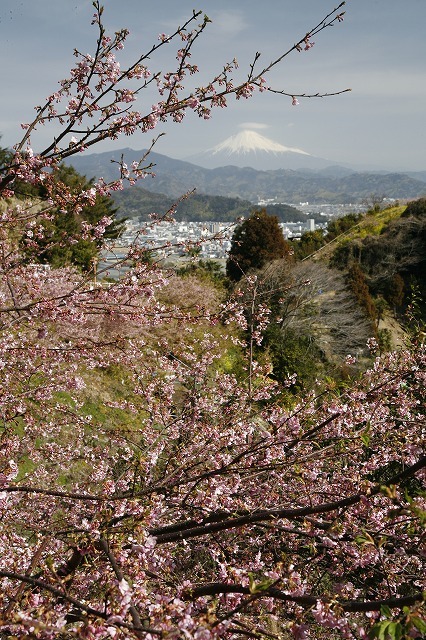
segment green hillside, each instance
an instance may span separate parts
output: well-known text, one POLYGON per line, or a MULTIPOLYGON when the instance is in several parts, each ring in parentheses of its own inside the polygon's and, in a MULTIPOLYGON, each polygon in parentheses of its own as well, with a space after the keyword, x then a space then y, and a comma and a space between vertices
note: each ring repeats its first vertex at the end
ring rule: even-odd
POLYGON ((402 214, 406 209, 406 205, 401 206, 396 206, 378 210, 370 210, 363 214, 357 216, 349 215, 339 219, 329 224, 328 233, 325 237, 322 246, 311 256, 316 259, 320 258, 324 260, 329 260, 336 250, 343 245, 352 242, 358 241, 368 236, 375 236, 380 235, 383 230, 391 221, 399 219, 402 214))
POLYGON ((407 205, 391 207, 381 210, 371 210, 359 217, 347 216, 330 224, 327 234, 321 238, 322 246, 315 248, 311 255, 302 257, 306 260, 322 261, 330 266, 346 273, 351 285, 358 288, 359 302, 369 309, 369 313, 378 325, 386 317, 393 317, 403 324, 424 323, 426 318, 426 307, 424 303, 426 296, 426 199, 422 198, 407 205))
MULTIPOLYGON (((231 222, 238 218, 247 216, 255 207, 251 201, 238 198, 191 193, 179 201, 163 194, 152 192, 140 187, 136 187, 113 193, 114 204, 119 207, 118 215, 121 217, 138 218, 142 221, 149 219, 150 214, 155 213, 159 215, 164 214, 178 202, 176 210, 176 219, 188 221, 218 221, 231 222)), ((308 217, 295 208, 288 205, 283 204, 275 206, 273 212, 282 221, 302 221, 308 217)))

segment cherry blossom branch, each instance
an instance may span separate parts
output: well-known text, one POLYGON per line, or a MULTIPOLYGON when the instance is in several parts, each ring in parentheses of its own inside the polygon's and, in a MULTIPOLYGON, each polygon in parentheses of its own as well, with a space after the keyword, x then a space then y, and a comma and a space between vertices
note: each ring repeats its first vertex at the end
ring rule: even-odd
MULTIPOLYGON (((107 557, 119 582, 123 589, 130 591, 130 587, 125 579, 123 574, 111 550, 107 540, 102 536, 99 541, 100 547, 107 557)), ((143 625, 139 613, 133 603, 130 601, 129 609, 132 617, 134 629, 137 631, 143 631, 147 625, 148 621, 145 619, 143 625)))
MULTIPOLYGON (((192 48, 210 21, 207 15, 193 31, 187 31, 188 27, 200 16, 201 12, 196 12, 169 36, 162 34, 159 41, 122 72, 115 58, 115 52, 121 49, 128 34, 127 30, 118 31, 112 40, 107 36, 101 19, 103 8, 96 0, 94 23, 98 25, 99 32, 94 56, 84 55, 75 50, 75 54, 79 60, 74 68, 69 79, 62 81, 60 90, 50 96, 42 107, 37 107, 37 115, 33 122, 25 126, 27 130, 20 143, 15 146, 16 152, 12 164, 0 182, 0 190, 6 190, 13 181, 22 174, 36 181, 40 171, 106 139, 115 139, 122 134, 129 135, 140 129, 144 133, 170 118, 179 123, 188 109, 195 111, 200 117, 209 118, 212 107, 226 107, 226 96, 234 94, 238 99, 251 97, 254 89, 271 91, 296 98, 295 93, 266 87, 264 76, 292 52, 312 48, 311 37, 343 20, 343 13, 338 13, 344 2, 337 7, 287 51, 279 56, 259 73, 254 70, 260 56, 258 52, 249 68, 247 80, 235 84, 229 73, 238 66, 235 60, 225 65, 222 72, 204 87, 199 87, 184 97, 179 94, 185 89, 184 81, 187 76, 198 72, 198 67, 189 62, 192 48), (159 73, 153 74, 145 67, 145 62, 162 47, 180 37, 185 45, 177 53, 178 65, 175 71, 163 75, 159 73), (63 126, 52 142, 38 156, 34 156, 29 146, 31 134, 35 131, 38 125, 57 120, 63 126), (167 90, 167 97, 156 104, 148 114, 133 110, 131 106, 138 95, 155 80, 161 97, 167 90), (144 83, 136 89, 120 88, 123 82, 143 77, 144 83), (59 114, 55 105, 68 98, 68 107, 59 114), (105 104, 105 99, 111 95, 110 104, 105 104), (63 145, 71 134, 75 134, 68 143, 63 145), (76 97, 70 92, 75 87, 76 97)), ((342 94, 346 89, 334 92, 296 94, 300 97, 323 97, 342 94)), ((135 169, 135 179, 144 175, 144 170, 139 167, 135 169)))
MULTIPOLYGON (((45 537, 42 541, 40 545, 36 550, 32 558, 29 566, 25 574, 28 577, 30 577, 32 572, 37 565, 43 552, 48 545, 50 541, 48 537, 45 537)), ((21 582, 15 594, 8 605, 5 610, 5 614, 7 615, 11 613, 22 594, 25 588, 25 582, 21 581, 21 582)))
MULTIPOLYGON (((365 498, 371 497, 381 493, 383 485, 379 483, 362 492, 357 493, 342 499, 326 503, 304 507, 288 508, 287 507, 262 510, 237 517, 226 519, 216 523, 208 521, 197 526, 185 523, 176 524, 170 533, 167 527, 161 527, 150 530, 150 534, 156 538, 158 545, 170 542, 208 535, 221 531, 238 528, 250 524, 267 520, 274 520, 279 518, 294 519, 317 514, 323 514, 345 509, 358 503, 365 498)), ((387 482, 387 486, 398 484, 426 467, 426 455, 413 465, 394 476, 387 482)))
MULTIPOLYGON (((17 580, 23 583, 26 583, 34 587, 47 591, 62 601, 72 604, 75 608, 97 618, 104 620, 111 618, 110 614, 100 610, 95 609, 85 604, 76 598, 69 595, 66 591, 53 586, 45 582, 20 573, 7 571, 0 569, 0 577, 8 578, 12 580, 17 580)), ((131 624, 126 623, 123 621, 115 620, 109 624, 135 632, 136 637, 141 637, 141 634, 150 634, 161 637, 162 631, 148 627, 138 628, 131 624)))
MULTIPOLYGON (((320 93, 303 93, 287 92, 283 90, 277 90, 265 85, 264 77, 294 51, 309 50, 314 44, 310 39, 325 29, 333 26, 337 22, 342 22, 344 17, 344 13, 336 13, 347 3, 343 1, 335 8, 319 23, 309 31, 295 44, 284 53, 273 61, 259 72, 254 72, 255 66, 260 57, 260 53, 256 52, 254 59, 250 66, 250 71, 245 85, 240 85, 234 89, 237 96, 242 95, 249 98, 255 85, 261 90, 287 96, 292 98, 294 105, 298 104, 295 97, 306 98, 316 98, 329 97, 352 91, 349 88, 334 92, 320 93), (331 20, 328 19, 334 16, 331 20)), ((222 92, 217 95, 221 97, 226 95, 226 92, 222 92)))
POLYGON ((75 492, 71 492, 49 489, 45 489, 24 485, 11 485, 0 488, 2 489, 0 490, 9 493, 20 493, 27 494, 42 495, 80 501, 88 501, 101 502, 115 500, 122 500, 124 496, 106 496, 82 493, 75 492))
MULTIPOLYGON (((128 34, 124 29, 109 38, 103 25, 100 1, 95 0, 95 43, 93 56, 75 50, 76 61, 69 76, 38 110, 4 173, 3 187, 15 180, 24 193, 38 188, 49 197, 39 211, 40 201, 7 201, 1 212, 0 275, 0 359, 1 395, 0 516, 2 520, 0 586, 5 604, 0 627, 23 639, 34 622, 34 636, 77 633, 87 638, 156 637, 214 638, 275 636, 259 627, 278 607, 277 633, 302 637, 312 621, 338 635, 365 637, 380 607, 414 607, 395 616, 413 632, 424 585, 422 551, 425 475, 423 394, 426 356, 419 345, 378 358, 359 382, 296 398, 290 406, 280 396, 267 364, 255 364, 253 349, 269 319, 267 296, 290 288, 278 278, 251 282, 252 291, 224 302, 206 285, 186 284, 146 257, 157 246, 130 246, 126 257, 133 266, 122 279, 104 288, 90 272, 82 275, 71 268, 42 269, 27 262, 44 258, 43 251, 51 236, 41 233, 59 213, 77 217, 100 196, 133 183, 153 168, 147 156, 127 167, 124 156, 116 163, 119 175, 114 182, 81 187, 62 184, 57 163, 99 142, 140 131, 146 134, 166 121, 180 122, 187 111, 207 119, 215 107, 226 107, 226 97, 248 98, 257 90, 297 97, 266 85, 264 76, 293 51, 310 51, 315 35, 343 20, 342 3, 286 52, 264 67, 258 52, 240 80, 236 59, 226 65, 203 87, 190 80, 199 69, 190 60, 209 19, 196 12, 181 26, 121 69, 117 58, 128 34), (172 69, 165 73, 147 69, 148 58, 173 41, 179 43, 172 69), (51 125, 56 136, 39 156, 31 150, 30 139, 41 124, 51 125), (135 110, 135 100, 155 88, 159 95, 142 111, 135 110), (22 242, 34 252, 22 256, 22 242), (34 237, 44 241, 39 253, 34 237)), ((105 217, 98 226, 85 226, 82 238, 101 245, 105 217)), ((78 239, 64 233, 56 249, 78 239)), ((337 93, 302 93, 298 97, 323 97, 337 93)))
MULTIPOLYGON (((291 602, 303 607, 315 607, 319 601, 336 606, 342 609, 346 612, 359 612, 380 611, 382 607, 386 606, 392 609, 415 605, 416 603, 424 601, 424 594, 420 592, 407 596, 373 600, 369 601, 349 600, 348 601, 340 600, 323 599, 319 596, 304 595, 300 596, 286 593, 279 589, 272 587, 268 587, 260 591, 256 594, 257 598, 271 598, 282 601, 291 602)), ((225 583, 209 583, 189 588, 184 592, 184 597, 189 600, 193 600, 200 597, 237 593, 249 595, 253 593, 248 586, 225 583)))
POLYGON ((267 90, 269 93, 273 93, 293 98, 304 98, 308 99, 313 98, 323 98, 335 96, 352 91, 352 89, 348 88, 341 90, 333 92, 301 93, 296 93, 294 92, 290 93, 283 90, 278 90, 268 87, 267 90))
MULTIPOLYGON (((84 501, 118 501, 128 498, 142 497, 153 492, 167 492, 172 488, 163 481, 142 491, 106 496, 62 491, 19 485, 12 485, 2 488, 6 492, 12 492, 31 493, 84 501)), ((206 472, 187 480, 193 484, 192 490, 202 481, 218 475, 223 475, 227 470, 236 473, 235 465, 245 456, 253 453, 258 447, 258 443, 237 455, 233 459, 227 466, 206 472)), ((335 413, 286 445, 286 450, 288 451, 303 440, 307 440, 338 417, 341 413, 335 413)), ((160 528, 152 531, 152 535, 163 535, 196 527, 198 521, 187 521, 184 525, 180 523, 160 528)), ((391 479, 388 484, 396 484, 415 473, 424 466, 424 459, 420 459, 417 464, 398 474, 391 479)), ((211 533, 210 525, 217 520, 222 521, 230 516, 226 511, 218 514, 211 513, 204 521, 209 528, 204 533, 211 533)), ((324 507, 320 505, 308 513, 321 513, 339 508, 341 506, 349 506, 345 503, 348 499, 324 507)), ((240 512, 241 516, 248 517, 247 523, 263 520, 263 514, 249 514, 240 512)), ((293 509, 287 513, 282 512, 284 517, 299 517, 307 514, 305 507, 295 513, 293 509)), ((389 384, 391 380, 386 380, 368 391, 369 396, 377 393, 384 385, 389 384)), ((278 517, 278 513, 275 509, 266 513, 267 519, 278 517)), ((380 484, 372 488, 368 495, 373 495, 380 492, 380 484)), ((357 494, 348 500, 358 502, 363 494, 357 494)), ((204 529, 198 527, 196 535, 203 535, 204 529)), ((229 526, 240 526, 240 521, 229 526)), ((271 467, 259 468, 264 471, 271 467)), ((409 375, 410 371, 406 371, 404 376, 409 375)), ((176 539, 181 539, 178 534, 176 539)), ((126 517, 122 516, 120 520, 126 517)))
POLYGON ((81 611, 105 620, 109 617, 105 612, 97 610, 81 602, 77 599, 69 595, 65 591, 38 579, 23 574, 7 571, 0 568, 0 577, 4 577, 12 580, 16 580, 47 591, 53 595, 71 604, 81 611))
POLYGON ((310 42, 311 38, 326 29, 333 26, 337 22, 343 22, 344 13, 338 13, 341 8, 346 4, 345 0, 331 11, 314 27, 307 32, 306 35, 284 53, 267 66, 251 80, 256 80, 268 73, 273 67, 277 66, 280 62, 294 51, 310 50, 314 43, 310 42))
MULTIPOLYGON (((255 453, 259 453, 263 449, 268 449, 271 444, 269 437, 261 438, 238 453, 225 465, 220 468, 202 472, 202 473, 194 477, 189 478, 187 482, 193 483, 188 491, 188 495, 203 481, 219 475, 225 475, 227 472, 232 473, 242 473, 244 472, 236 467, 243 459, 255 453)), ((341 416, 342 412, 335 412, 297 437, 288 442, 282 443, 287 454, 298 445, 303 442, 308 442, 314 436, 341 416)), ((393 374, 372 387, 366 393, 366 398, 374 398, 385 387, 397 380, 403 380, 412 374, 411 369, 406 369, 393 374)), ((280 466, 276 464, 273 466, 264 467, 263 471, 280 466)), ((291 414, 287 421, 295 417, 300 410, 291 414)), ((319 449, 317 453, 310 456, 322 455, 323 449, 319 449)), ((281 466, 288 466, 288 459, 281 462, 281 466)), ((272 434, 276 435, 277 427, 272 430, 272 434)), ((320 411, 325 407, 319 406, 316 411, 320 411)), ((348 395, 344 394, 342 400, 348 395)))

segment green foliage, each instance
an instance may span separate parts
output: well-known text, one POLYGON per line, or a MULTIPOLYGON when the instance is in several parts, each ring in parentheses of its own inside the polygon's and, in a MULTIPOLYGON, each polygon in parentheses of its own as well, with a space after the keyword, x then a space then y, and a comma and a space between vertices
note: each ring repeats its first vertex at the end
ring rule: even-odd
POLYGON ((417 200, 409 202, 405 210, 400 217, 405 218, 413 217, 420 218, 426 216, 426 196, 417 200))
POLYGON ((386 300, 381 296, 380 296, 375 299, 375 305, 377 317, 377 323, 379 323, 383 319, 386 312, 389 308, 389 306, 386 300))
POLYGON ((241 215, 246 215, 248 208, 252 205, 248 201, 244 201, 237 198, 199 194, 195 194, 190 197, 183 200, 178 204, 176 212, 176 218, 189 221, 206 221, 210 220, 233 221, 241 215))
POLYGON ((421 305, 423 316, 426 312, 424 302, 426 298, 426 215, 426 197, 410 203, 405 210, 401 207, 381 211, 364 218, 361 231, 368 231, 364 238, 359 231, 348 240, 337 247, 331 259, 331 264, 341 269, 347 269, 351 263, 358 263, 365 276, 372 294, 385 300, 400 317, 411 301, 411 286, 417 287, 418 296, 422 301, 421 305))
POLYGON ((408 640, 414 637, 426 637, 426 623, 422 612, 416 609, 412 610, 408 607, 404 607, 399 616, 394 616, 392 610, 384 604, 381 608, 381 619, 373 625, 369 633, 369 639, 388 640, 408 640))
MULTIPOLYGON (((89 271, 93 263, 93 259, 98 255, 99 242, 81 238, 82 221, 94 225, 105 216, 113 218, 113 223, 107 227, 104 238, 117 238, 123 230, 125 221, 119 221, 115 219, 116 209, 112 200, 105 196, 97 196, 95 204, 91 206, 85 206, 78 215, 70 210, 56 211, 52 220, 42 220, 41 224, 44 230, 44 237, 34 240, 30 244, 22 242, 22 247, 29 261, 51 264, 54 268, 73 264, 84 271, 89 271)), ((76 172, 74 168, 61 165, 55 173, 56 187, 59 191, 62 187, 68 188, 72 194, 78 194, 82 191, 90 189, 92 182, 76 172)), ((48 195, 44 187, 40 186, 36 189, 28 185, 18 185, 16 190, 19 196, 36 196, 45 199, 48 195)))
POLYGON ((299 334, 290 329, 283 331, 276 323, 268 326, 265 333, 264 342, 272 364, 272 377, 279 382, 284 382, 296 373, 296 379, 290 390, 295 393, 312 388, 317 377, 323 373, 324 366, 323 355, 310 336, 299 334))
POLYGON ((336 219, 331 221, 328 225, 327 230, 326 240, 328 242, 357 225, 363 217, 363 214, 350 213, 345 216, 336 219))
MULTIPOLYGON (((277 216, 280 222, 295 222, 304 221, 309 219, 314 218, 316 222, 324 222, 320 215, 309 214, 309 216, 292 206, 284 203, 278 203, 273 205, 266 205, 265 209, 268 214, 277 216)), ((255 211, 254 207, 252 210, 255 211)))
POLYGON ((384 288, 384 294, 390 306, 394 308, 395 312, 403 305, 405 294, 405 286, 404 281, 402 277, 399 273, 394 273, 391 277, 387 279, 384 288))
POLYGON ((375 335, 375 328, 360 307, 358 301, 348 287, 342 274, 329 268, 323 262, 303 261, 291 262, 283 260, 275 260, 256 273, 256 280, 249 278, 241 280, 238 289, 248 327, 248 334, 257 328, 262 307, 266 305, 270 311, 268 318, 269 324, 261 329, 263 341, 260 347, 256 349, 256 360, 267 366, 272 364, 272 376, 279 382, 287 382, 289 376, 296 374, 297 379, 290 389, 291 393, 309 390, 317 386, 317 380, 328 376, 337 383, 365 367, 367 356, 366 349, 367 339, 375 335), (348 354, 356 354, 356 361, 348 365, 346 361, 348 354))
POLYGON ((325 244, 324 231, 320 229, 313 231, 309 231, 303 234, 298 242, 293 242, 294 254, 297 259, 301 260, 313 254, 325 244))
MULTIPOLYGON (((234 222, 237 218, 246 216, 257 209, 251 201, 239 198, 196 193, 179 201, 176 209, 175 218, 179 221, 213 221, 234 222)), ((119 217, 139 218, 142 222, 150 219, 150 214, 154 212, 160 215, 168 210, 176 204, 178 199, 137 186, 132 188, 117 192, 112 195, 115 204, 119 209, 119 217)), ((295 222, 306 219, 307 216, 291 205, 283 204, 267 205, 266 210, 268 214, 275 215, 283 222, 295 222)))
POLYGON ((3 171, 8 165, 11 159, 11 151, 6 148, 0 147, 0 176, 3 171))
POLYGON ((256 594, 261 593, 266 591, 274 584, 275 580, 264 576, 257 577, 256 575, 251 572, 248 572, 249 582, 249 590, 252 595, 256 594))
POLYGON ((176 270, 178 275, 183 277, 191 275, 194 275, 202 281, 208 281, 219 287, 223 287, 226 282, 226 277, 221 266, 217 261, 211 260, 203 260, 201 259, 190 263, 176 270))
MULTIPOLYGON (((330 250, 324 249, 321 256, 328 256, 332 265, 338 268, 344 269, 353 259, 360 260, 360 255, 366 238, 371 239, 370 236, 379 236, 382 232, 386 232, 388 225, 393 221, 397 221, 406 207, 398 206, 386 208, 379 211, 370 211, 363 215, 359 213, 360 217, 357 223, 353 224, 353 220, 346 220, 346 216, 330 223, 328 233, 325 238, 326 244, 330 246, 330 250), (339 231, 342 227, 342 222, 346 230, 339 231), (335 223, 340 227, 336 229, 335 223)), ((350 213, 350 218, 354 215, 350 213)))
POLYGON ((405 315, 405 322, 408 335, 410 335, 413 342, 424 341, 426 334, 426 296, 421 294, 423 293, 417 283, 413 282, 411 284, 409 295, 409 303, 405 315))
POLYGON ((234 281, 239 281, 243 275, 254 269, 260 269, 267 263, 277 259, 288 258, 290 254, 290 244, 285 240, 277 217, 269 215, 264 209, 253 213, 236 228, 233 236, 229 256, 226 267, 226 272, 229 278, 234 281))
POLYGON ((377 339, 379 347, 381 353, 388 352, 392 350, 392 336, 390 330, 385 328, 378 330, 377 335, 377 339))
POLYGON ((247 375, 246 362, 243 351, 241 347, 230 345, 229 342, 227 348, 223 350, 221 355, 214 365, 214 367, 218 372, 233 375, 239 380, 244 380, 247 375))
MULTIPOLYGON (((177 206, 175 216, 176 220, 195 221, 224 221, 233 222, 236 218, 247 215, 253 204, 249 201, 236 198, 198 194, 191 194, 190 197, 182 199, 177 206)), ((118 192, 115 192, 112 197, 119 210, 120 217, 139 218, 142 222, 150 219, 149 215, 154 212, 160 215, 170 210, 176 204, 176 200, 163 194, 149 191, 138 186, 118 192)))

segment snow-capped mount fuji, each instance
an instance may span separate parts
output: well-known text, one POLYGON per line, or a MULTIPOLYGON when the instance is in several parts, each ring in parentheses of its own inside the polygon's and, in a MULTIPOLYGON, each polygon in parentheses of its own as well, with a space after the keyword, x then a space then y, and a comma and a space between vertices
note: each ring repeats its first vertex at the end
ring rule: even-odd
POLYGON ((188 160, 206 168, 216 168, 231 165, 239 167, 251 167, 257 170, 300 169, 320 169, 330 166, 334 162, 313 156, 302 149, 285 146, 250 129, 246 129, 236 134, 231 136, 207 151, 191 156, 188 160))
POLYGON ((254 152, 263 152, 275 154, 288 153, 288 152, 306 155, 310 155, 300 149, 287 147, 268 138, 252 130, 242 130, 238 135, 231 136, 216 146, 211 150, 213 155, 223 152, 229 154, 245 155, 254 152))

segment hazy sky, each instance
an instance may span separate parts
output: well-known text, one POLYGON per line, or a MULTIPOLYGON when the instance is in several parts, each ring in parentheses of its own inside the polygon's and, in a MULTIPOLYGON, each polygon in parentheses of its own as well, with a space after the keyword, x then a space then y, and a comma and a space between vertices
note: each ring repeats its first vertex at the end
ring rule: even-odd
MULTIPOLYGON (((244 128, 253 128, 277 142, 330 160, 386 169, 426 170, 426 0, 346 0, 344 22, 320 34, 311 50, 293 54, 268 78, 268 84, 291 93, 334 92, 351 86, 353 92, 330 98, 303 100, 293 107, 289 98, 263 93, 248 101, 231 99, 227 109, 215 111, 210 122, 187 116, 182 124, 163 127, 167 134, 159 141, 156 151, 177 158, 184 158, 211 147, 244 128)), ((257 50, 265 64, 292 45, 340 2, 325 0, 196 0, 104 0, 106 25, 111 32, 125 26, 131 31, 122 59, 130 59, 148 48, 161 32, 169 33, 196 9, 203 9, 213 22, 193 53, 192 61, 202 69, 196 83, 203 84, 229 60, 235 56, 240 64, 240 80, 257 50)), ((65 77, 74 60, 73 48, 92 53, 96 42, 96 29, 90 25, 93 9, 91 0, 0 0, 0 75, 1 97, 0 122, 1 146, 13 146, 23 134, 19 123, 32 120, 34 105, 39 104, 56 89, 58 80, 65 77)), ((114 142, 116 147, 145 148, 153 137, 137 135, 114 142)), ((174 61, 174 51, 170 48, 152 62, 151 69, 166 71, 168 60, 174 61)), ((46 129, 31 141, 35 150, 48 141, 46 129)), ((153 96, 141 96, 138 108, 151 107, 153 96)), ((111 145, 93 150, 104 151, 111 145)))

